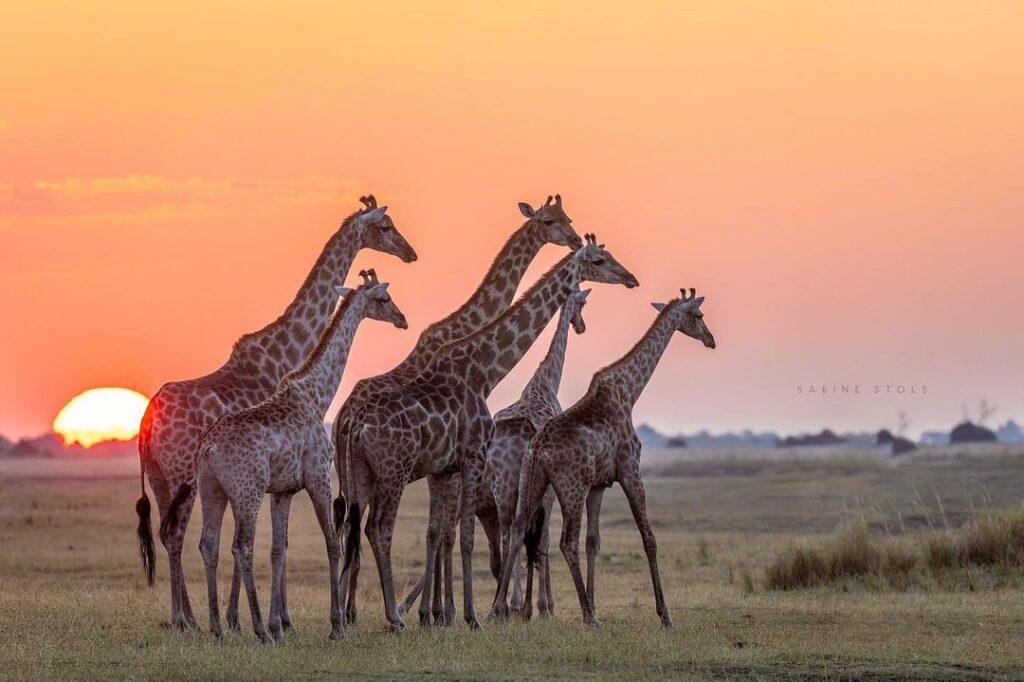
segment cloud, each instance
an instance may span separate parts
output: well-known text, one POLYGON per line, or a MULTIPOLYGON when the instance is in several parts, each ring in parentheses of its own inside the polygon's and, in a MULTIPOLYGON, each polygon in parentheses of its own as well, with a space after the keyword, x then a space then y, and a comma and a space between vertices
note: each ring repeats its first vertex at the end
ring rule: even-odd
POLYGON ((122 176, 100 177, 75 177, 58 180, 42 180, 20 185, 0 184, 0 220, 33 216, 50 216, 90 220, 143 221, 162 218, 220 214, 235 204, 243 202, 247 205, 261 204, 308 205, 354 204, 360 192, 356 182, 348 178, 313 175, 291 178, 223 178, 217 179, 197 177, 173 178, 158 175, 133 174, 122 176))

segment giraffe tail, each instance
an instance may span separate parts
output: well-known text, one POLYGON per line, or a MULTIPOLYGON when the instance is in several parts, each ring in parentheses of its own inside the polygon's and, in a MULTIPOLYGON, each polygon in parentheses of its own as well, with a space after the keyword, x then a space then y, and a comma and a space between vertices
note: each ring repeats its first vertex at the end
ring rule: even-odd
MULTIPOLYGON (((140 479, 141 495, 135 506, 139 520, 137 531, 139 546, 139 552, 148 586, 153 586, 155 582, 155 544, 152 531, 151 514, 152 505, 145 489, 145 455, 147 440, 144 433, 140 433, 139 443, 140 465, 140 479)), ((148 432, 147 425, 148 409, 143 421, 143 432, 148 432)))
POLYGON ((181 507, 191 495, 196 487, 196 478, 191 481, 181 485, 171 502, 167 512, 161 523, 160 531, 162 536, 171 530, 177 527, 181 507))
POLYGON ((349 508, 349 533, 345 548, 345 559, 343 568, 343 572, 347 572, 353 562, 358 562, 360 551, 360 511, 358 503, 352 503, 349 508))
POLYGON ((346 502, 344 496, 339 493, 338 497, 334 499, 333 506, 334 522, 336 533, 341 534, 346 514, 346 502))
MULTIPOLYGON (((155 582, 155 546, 151 522, 151 504, 143 486, 143 491, 135 506, 139 521, 137 531, 139 543, 139 551, 148 585, 153 586, 155 582)), ((141 478, 144 480, 144 473, 141 478)))
POLYGON ((543 533, 545 517, 545 508, 540 506, 524 535, 524 545, 529 566, 537 566, 539 554, 539 546, 543 533))

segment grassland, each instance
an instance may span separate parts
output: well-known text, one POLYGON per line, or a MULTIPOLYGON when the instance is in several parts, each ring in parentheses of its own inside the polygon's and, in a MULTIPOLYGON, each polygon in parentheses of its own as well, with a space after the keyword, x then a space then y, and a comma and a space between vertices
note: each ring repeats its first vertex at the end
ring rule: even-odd
MULTIPOLYGON (((646 481, 664 582, 677 629, 669 634, 659 629, 642 547, 622 494, 615 488, 605 496, 597 607, 604 629, 584 629, 565 564, 556 548, 551 560, 558 614, 548 622, 489 624, 479 633, 463 626, 425 631, 412 623, 402 635, 385 634, 375 568, 369 556, 363 570, 360 622, 340 643, 327 642, 326 560, 308 499, 299 496, 293 508, 289 555, 289 597, 298 630, 280 647, 260 646, 248 630, 217 646, 208 633, 183 634, 169 628, 165 557, 161 549, 157 588, 145 587, 136 553, 133 503, 139 492, 135 461, 0 460, 0 677, 7 679, 320 679, 346 674, 375 679, 500 679, 584 677, 598 679, 971 680, 1024 678, 1024 584, 1018 579, 964 581, 894 590, 853 581, 800 590, 772 591, 764 588, 765 568, 796 542, 817 542, 857 513, 875 535, 913 540, 936 529, 957 528, 984 512, 1017 508, 1024 497, 1024 452, 995 447, 960 451, 934 450, 891 461, 868 451, 747 451, 682 454, 652 452, 646 481)), ((417 483, 405 494, 395 543, 396 571, 409 581, 421 570, 426 488, 417 483)), ((192 602, 205 626, 205 587, 194 518, 187 545, 186 566, 192 602)), ((257 579, 265 609, 268 598, 269 514, 265 507, 257 547, 257 579)), ((481 611, 486 612, 492 592, 482 533, 477 533, 476 580, 481 611)), ((228 583, 230 532, 224 533, 221 589, 228 583)))

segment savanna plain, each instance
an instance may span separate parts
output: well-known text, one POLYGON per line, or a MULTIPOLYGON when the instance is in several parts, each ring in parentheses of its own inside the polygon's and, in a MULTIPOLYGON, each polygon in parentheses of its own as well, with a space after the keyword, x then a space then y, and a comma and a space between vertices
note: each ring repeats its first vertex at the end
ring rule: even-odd
MULTIPOLYGON (((217 645, 206 628, 206 587, 198 548, 199 510, 192 519, 185 558, 191 600, 202 628, 196 635, 170 629, 166 559, 160 548, 157 587, 146 587, 136 551, 134 502, 139 492, 138 460, 5 459, 0 462, 0 673, 4 679, 317 679, 346 675, 370 679, 624 679, 943 680, 1024 679, 1024 570, 1016 558, 984 560, 935 559, 964 533, 990 518, 1019 514, 1024 492, 1024 449, 1006 446, 934 447, 894 459, 868 448, 649 451, 644 454, 649 509, 658 539, 660 566, 676 630, 664 633, 655 614, 647 561, 625 499, 616 486, 605 496, 596 599, 602 629, 584 628, 568 571, 557 546, 561 520, 556 511, 552 526, 551 568, 556 604, 554 619, 485 624, 481 632, 472 632, 460 621, 452 628, 420 629, 413 613, 403 634, 386 634, 373 553, 365 552, 361 575, 359 621, 340 642, 328 642, 327 561, 308 498, 299 494, 293 507, 288 560, 289 600, 296 627, 282 646, 263 646, 252 635, 243 596, 242 632, 217 645)), ((393 549, 400 593, 422 569, 427 490, 422 482, 409 487, 403 501, 393 549)), ((269 600, 269 504, 264 504, 257 544, 257 581, 264 610, 269 600)), ((474 564, 478 610, 486 615, 494 591, 479 523, 474 564)), ((222 604, 230 581, 230 524, 223 535, 220 582, 222 604)), ((1022 524, 986 537, 989 543, 1024 541, 1022 524)), ((456 556, 457 604, 461 607, 460 563, 456 556)))

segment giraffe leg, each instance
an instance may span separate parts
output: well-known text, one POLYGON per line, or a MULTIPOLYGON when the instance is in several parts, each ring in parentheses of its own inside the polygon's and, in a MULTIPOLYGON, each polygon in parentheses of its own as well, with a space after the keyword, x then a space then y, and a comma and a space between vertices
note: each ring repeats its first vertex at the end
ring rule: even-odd
POLYGON ((422 593, 425 579, 424 575, 420 573, 420 576, 410 589, 406 596, 399 605, 398 609, 400 614, 404 615, 406 613, 412 608, 412 606, 422 593))
POLYGON ((196 623, 189 601, 181 559, 185 535, 197 492, 193 487, 182 500, 178 506, 176 519, 160 529, 161 539, 169 556, 172 597, 172 624, 183 630, 195 630, 196 623))
POLYGON ((656 605, 656 611, 660 618, 665 629, 673 629, 674 625, 665 602, 662 587, 659 568, 657 562, 657 544, 649 522, 646 508, 645 493, 638 466, 631 468, 624 476, 620 476, 620 483, 625 493, 642 539, 650 570, 656 605))
POLYGON ((459 534, 462 562, 463 575, 464 619, 471 629, 480 629, 481 627, 475 608, 474 600, 472 558, 475 536, 476 504, 478 497, 478 487, 482 479, 484 455, 487 446, 478 447, 479 455, 464 462, 462 471, 461 492, 462 503, 459 512, 461 516, 459 534))
POLYGON ((365 532, 375 556, 382 589, 386 617, 392 630, 399 631, 405 629, 405 624, 398 613, 395 594, 391 561, 391 548, 395 523, 401 494, 401 489, 384 492, 378 491, 370 510, 365 532))
MULTIPOLYGON (((360 555, 356 555, 351 562, 349 568, 343 572, 339 580, 339 589, 343 604, 342 606, 345 625, 355 625, 357 616, 357 607, 356 602, 359 568, 360 570, 360 555)), ((367 502, 359 503, 360 511, 359 518, 366 518, 367 502)), ((353 519, 346 517, 344 528, 344 537, 348 539, 348 528, 353 519)))
POLYGON ((454 615, 454 601, 446 579, 451 575, 451 553, 454 541, 449 544, 447 530, 441 530, 439 545, 435 566, 433 596, 431 603, 431 613, 435 624, 449 626, 454 615), (451 605, 450 615, 446 614, 446 603, 451 605))
POLYGON ((550 523, 554 500, 554 494, 552 490, 545 497, 544 503, 545 509, 545 515, 539 551, 539 571, 540 591, 538 597, 538 610, 541 618, 554 616, 554 601, 552 593, 550 574, 550 558, 549 554, 550 538, 550 523))
POLYGON ((343 636, 344 621, 342 616, 339 583, 339 573, 341 553, 341 543, 334 522, 332 497, 329 477, 325 477, 317 484, 307 489, 310 495, 325 541, 329 565, 330 617, 331 628, 330 639, 335 640, 343 636))
POLYGON ((429 494, 428 526, 426 531, 425 544, 424 584, 419 609, 420 627, 429 627, 433 621, 433 600, 439 597, 439 592, 435 573, 438 569, 439 550, 441 545, 441 526, 443 519, 443 507, 452 474, 438 475, 432 474, 427 477, 429 494))
POLYGON ((523 491, 518 498, 516 513, 509 530, 508 541, 503 559, 503 566, 497 592, 492 606, 491 617, 500 620, 508 618, 507 598, 514 566, 519 560, 528 521, 532 518, 538 508, 543 502, 543 496, 549 484, 546 474, 541 468, 529 463, 529 455, 522 468, 531 472, 532 476, 525 480, 523 491))
POLYGON ((235 534, 232 551, 240 571, 242 581, 245 587, 249 603, 253 629, 260 642, 271 643, 262 619, 253 572, 253 545, 259 508, 262 496, 253 495, 251 498, 239 503, 233 503, 232 507, 236 522, 235 534))
POLYGON ((436 606, 440 606, 442 622, 446 626, 454 625, 456 612, 454 590, 453 554, 459 509, 458 483, 456 478, 455 485, 456 489, 449 497, 444 509, 444 515, 442 521, 441 547, 439 557, 441 564, 440 571, 443 575, 444 594, 443 605, 438 599, 436 606))
POLYGON ((587 525, 586 549, 587 555, 587 594, 592 608, 596 610, 595 589, 595 576, 597 556, 601 547, 599 520, 604 488, 591 488, 586 499, 587 525))
POLYGON ((240 569, 237 563, 233 561, 232 578, 230 589, 229 598, 226 613, 226 618, 228 629, 237 632, 241 631, 239 620, 239 599, 241 588, 241 574, 240 569))
POLYGON ((271 494, 271 503, 272 533, 271 564, 272 575, 271 584, 270 611, 268 619, 268 626, 270 634, 274 642, 279 643, 284 640, 284 633, 282 625, 284 566, 286 561, 286 544, 287 528, 292 494, 271 494))
POLYGON ((489 566, 492 574, 496 581, 500 579, 501 567, 502 535, 498 518, 497 513, 491 510, 477 516, 481 523, 488 541, 489 559, 489 566))
POLYGON ((587 594, 581 571, 579 559, 579 538, 581 530, 583 509, 586 493, 585 489, 574 487, 564 491, 560 490, 556 487, 563 518, 563 527, 560 548, 568 564, 578 596, 585 625, 600 626, 595 616, 587 594))
POLYGON ((204 561, 207 581, 209 618, 211 632, 218 641, 223 641, 224 637, 220 619, 217 584, 217 570, 219 558, 220 540, 224 514, 228 501, 225 491, 216 481, 205 481, 201 480, 201 502, 203 514, 203 528, 199 548, 204 561))

